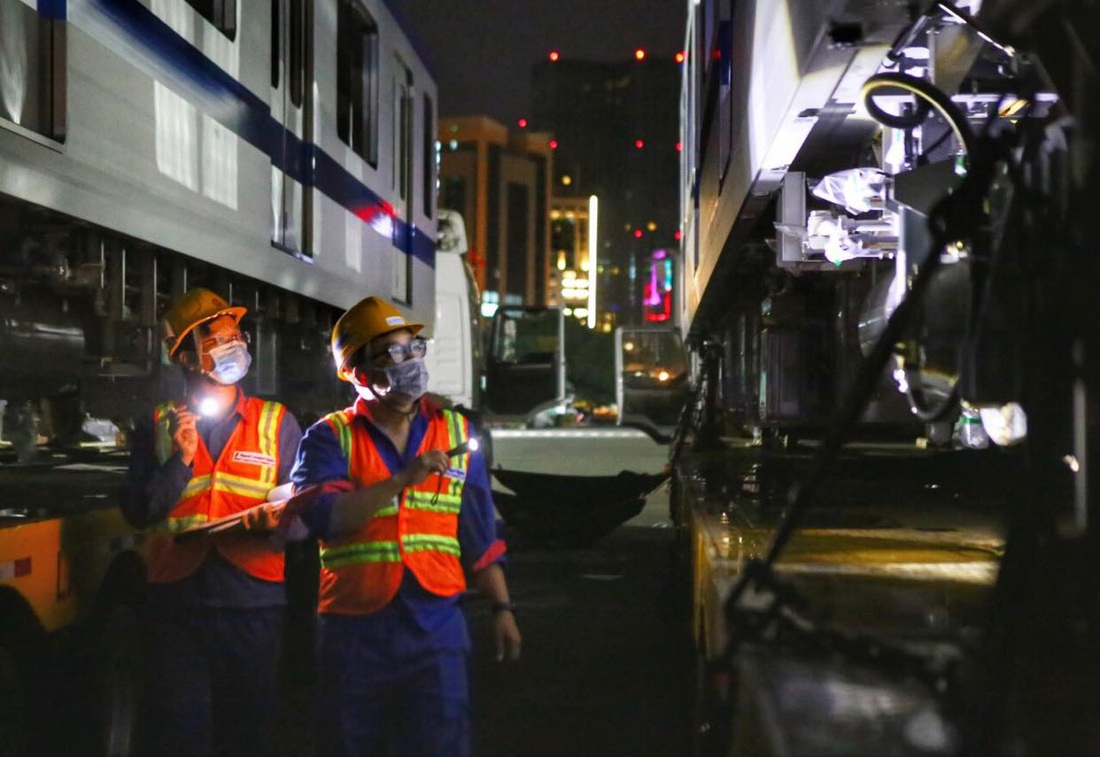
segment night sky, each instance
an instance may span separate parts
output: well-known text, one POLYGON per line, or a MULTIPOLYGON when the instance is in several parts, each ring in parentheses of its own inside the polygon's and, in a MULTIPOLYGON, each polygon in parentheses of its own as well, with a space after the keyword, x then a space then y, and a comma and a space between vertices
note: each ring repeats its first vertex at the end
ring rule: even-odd
POLYGON ((392 4, 403 15, 419 48, 438 79, 440 116, 488 115, 510 126, 530 111, 530 72, 532 64, 546 59, 550 50, 557 49, 563 58, 605 61, 629 60, 639 46, 651 56, 671 57, 683 47, 686 0, 392 0, 392 4))

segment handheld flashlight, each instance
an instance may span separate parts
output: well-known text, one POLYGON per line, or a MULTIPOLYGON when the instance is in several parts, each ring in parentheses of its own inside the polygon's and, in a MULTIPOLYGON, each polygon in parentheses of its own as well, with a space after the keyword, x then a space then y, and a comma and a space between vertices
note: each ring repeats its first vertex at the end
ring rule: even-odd
POLYGON ((220 402, 213 397, 206 396, 199 399, 195 406, 195 411, 200 415, 204 417, 213 417, 218 415, 221 408, 220 402))
POLYGON ((466 441, 447 451, 446 456, 451 457, 461 455, 470 452, 476 452, 480 447, 477 437, 471 437, 466 441))

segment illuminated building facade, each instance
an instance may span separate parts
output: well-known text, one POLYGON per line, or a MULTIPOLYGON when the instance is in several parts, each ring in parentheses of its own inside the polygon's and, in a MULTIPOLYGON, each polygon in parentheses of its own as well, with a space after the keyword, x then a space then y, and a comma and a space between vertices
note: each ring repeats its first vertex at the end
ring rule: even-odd
POLYGON ((440 165, 439 205, 462 213, 466 226, 470 250, 468 257, 482 294, 483 310, 487 315, 499 304, 545 305, 548 301, 550 254, 549 202, 553 167, 553 154, 550 134, 526 131, 510 132, 507 127, 488 117, 441 117, 439 135, 440 165))
POLYGON ((675 269, 673 256, 666 249, 657 249, 648 257, 642 277, 642 309, 644 322, 657 324, 664 323, 671 323, 674 304, 674 281, 675 269))

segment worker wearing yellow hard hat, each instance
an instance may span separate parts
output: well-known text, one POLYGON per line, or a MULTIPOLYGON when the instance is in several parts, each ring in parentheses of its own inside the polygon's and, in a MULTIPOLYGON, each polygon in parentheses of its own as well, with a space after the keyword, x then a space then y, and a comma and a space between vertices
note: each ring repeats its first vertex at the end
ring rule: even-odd
POLYGON ((459 602, 468 578, 491 600, 498 659, 518 659, 521 642, 501 563, 505 547, 497 537, 488 471, 483 458, 470 451, 474 429, 461 413, 440 407, 427 396, 426 343, 418 336, 422 328, 382 298, 368 297, 347 310, 334 326, 330 342, 337 375, 352 384, 359 396, 353 405, 319 420, 304 435, 292 476, 296 489, 316 485, 321 493, 297 514, 321 543, 321 560, 318 754, 406 753, 411 754, 467 754, 469 750, 469 699, 465 665, 471 642, 459 602))
POLYGON ((161 404, 134 430, 129 493, 122 506, 128 521, 149 531, 147 629, 149 639, 148 692, 151 754, 266 754, 277 701, 277 656, 285 606, 283 553, 262 532, 271 530, 274 518, 267 500, 270 492, 288 479, 301 433, 298 423, 282 404, 247 396, 239 384, 247 375, 252 361, 240 322, 247 310, 206 289, 194 289, 171 301, 162 322, 165 349, 170 361, 184 370, 184 396, 161 404), (240 528, 213 536, 197 535, 205 524, 246 512, 240 528))

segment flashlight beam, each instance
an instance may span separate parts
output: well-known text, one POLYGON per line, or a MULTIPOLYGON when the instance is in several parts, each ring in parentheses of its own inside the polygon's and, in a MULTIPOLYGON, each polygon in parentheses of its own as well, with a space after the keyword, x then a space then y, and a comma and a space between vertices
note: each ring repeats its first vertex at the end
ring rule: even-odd
POLYGON ((472 437, 466 441, 447 451, 446 456, 451 457, 465 454, 468 452, 476 452, 480 446, 478 440, 472 437))

